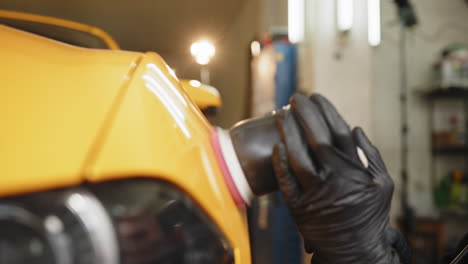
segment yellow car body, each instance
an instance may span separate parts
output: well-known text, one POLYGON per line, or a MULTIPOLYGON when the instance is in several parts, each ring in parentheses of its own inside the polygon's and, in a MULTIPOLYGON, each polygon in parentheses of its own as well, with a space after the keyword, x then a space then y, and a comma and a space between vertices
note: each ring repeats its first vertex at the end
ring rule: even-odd
POLYGON ((118 43, 114 40, 110 34, 100 28, 93 26, 77 22, 54 17, 15 11, 9 10, 0 10, 0 18, 3 18, 18 21, 27 21, 35 23, 51 25, 64 28, 86 33, 91 35, 99 39, 104 43, 107 48, 114 50, 120 49, 118 43))
MULTIPOLYGON (((99 40, 106 49, 115 50, 120 50, 120 46, 116 41, 109 33, 98 27, 86 24, 59 18, 29 13, 0 9, 0 25, 3 19, 13 24, 12 27, 15 27, 18 22, 21 26, 25 26, 20 23, 28 22, 32 24, 28 25, 33 29, 35 33, 42 31, 37 29, 36 30, 35 25, 49 25, 53 27, 61 28, 73 32, 80 33, 91 36, 99 40)), ((205 84, 203 84, 196 80, 181 79, 180 82, 190 96, 202 111, 220 108, 222 104, 219 93, 215 88, 205 84)), ((71 39, 79 39, 80 37, 76 35, 76 38, 72 37, 71 39)), ((53 36, 60 36, 60 33, 57 33, 53 36)), ((58 40, 63 40, 59 38, 58 40)))
POLYGON ((247 224, 244 210, 236 206, 225 183, 210 142, 211 126, 160 56, 151 52, 143 53, 114 50, 98 50, 75 47, 36 35, 0 25, 0 56, 2 63, 0 67, 0 119, 2 126, 0 133, 0 165, 2 172, 0 179, 0 199, 31 193, 38 193, 49 190, 122 179, 141 178, 160 180, 173 184, 188 194, 220 229, 232 246, 236 264, 245 264, 251 261, 247 224))
POLYGON ((213 112, 216 113, 216 111, 222 104, 221 98, 219 93, 217 89, 211 86, 202 83, 196 80, 180 79, 181 84, 190 96, 205 115, 209 115, 213 112))

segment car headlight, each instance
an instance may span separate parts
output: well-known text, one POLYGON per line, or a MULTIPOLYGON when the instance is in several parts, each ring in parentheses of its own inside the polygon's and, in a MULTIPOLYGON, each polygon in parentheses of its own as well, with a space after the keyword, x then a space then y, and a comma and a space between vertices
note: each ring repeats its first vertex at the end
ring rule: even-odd
POLYGON ((228 242, 217 228, 201 209, 184 193, 169 183, 146 179, 134 179, 109 182, 28 195, 0 200, 0 264, 45 263, 72 264, 78 263, 103 264, 175 263, 208 264, 212 263, 221 264, 233 263, 233 252, 228 242))
POLYGON ((17 264, 22 263, 92 264, 96 263, 111 264, 118 262, 118 246, 112 222, 105 209, 96 197, 90 192, 84 188, 70 188, 72 189, 61 190, 23 196, 0 201, 0 263, 17 264))

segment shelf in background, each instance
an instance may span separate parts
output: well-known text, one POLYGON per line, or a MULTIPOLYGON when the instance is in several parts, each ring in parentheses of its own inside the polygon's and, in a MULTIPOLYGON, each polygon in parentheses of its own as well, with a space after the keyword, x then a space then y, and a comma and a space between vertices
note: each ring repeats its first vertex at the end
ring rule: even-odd
POLYGON ((455 217, 464 218, 468 218, 468 209, 460 208, 441 208, 439 209, 438 209, 441 216, 444 217, 450 217, 448 218, 455 217))
POLYGON ((453 146, 437 147, 433 148, 432 151, 434 154, 443 155, 457 155, 468 154, 468 146, 466 145, 462 145, 464 146, 453 146))
POLYGON ((441 88, 439 87, 429 91, 422 91, 420 92, 423 98, 430 99, 428 100, 445 99, 468 99, 468 88, 457 87, 441 88))

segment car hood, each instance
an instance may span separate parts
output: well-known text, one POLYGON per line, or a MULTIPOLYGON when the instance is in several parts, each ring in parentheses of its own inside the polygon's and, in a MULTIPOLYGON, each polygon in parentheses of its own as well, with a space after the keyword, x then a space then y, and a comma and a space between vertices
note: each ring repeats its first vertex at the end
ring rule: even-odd
POLYGON ((21 190, 26 192, 52 186, 60 187, 75 184, 82 181, 81 169, 99 139, 99 132, 109 123, 108 119, 120 95, 119 93, 131 78, 131 75, 142 53, 95 50, 75 47, 35 35, 0 25, 0 79, 0 166, 2 170, 0 177, 0 197, 16 193, 16 186, 22 186, 21 190))

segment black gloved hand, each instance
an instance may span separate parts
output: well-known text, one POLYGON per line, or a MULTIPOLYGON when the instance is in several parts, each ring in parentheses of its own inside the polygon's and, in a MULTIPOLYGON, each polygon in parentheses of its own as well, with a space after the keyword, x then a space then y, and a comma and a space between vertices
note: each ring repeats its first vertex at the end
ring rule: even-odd
POLYGON ((412 256, 411 248, 407 240, 400 232, 395 229, 391 228, 390 228, 386 230, 386 233, 387 243, 391 245, 395 252, 398 256, 401 264, 410 264, 412 259, 411 260, 412 256))
POLYGON ((276 145, 272 156, 276 179, 305 242, 307 252, 314 252, 313 261, 319 263, 400 263, 396 254, 386 239, 390 205, 393 189, 393 183, 387 172, 379 153, 359 127, 351 132, 347 124, 325 98, 319 95, 314 95, 309 99, 297 94, 290 99, 291 110, 277 113, 277 126, 280 132, 282 142, 276 145), (368 161, 368 168, 361 162, 356 147, 362 148, 368 161))

